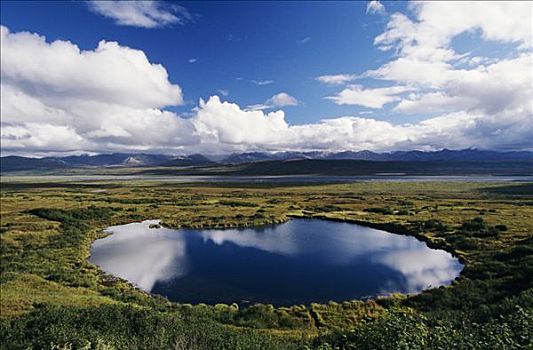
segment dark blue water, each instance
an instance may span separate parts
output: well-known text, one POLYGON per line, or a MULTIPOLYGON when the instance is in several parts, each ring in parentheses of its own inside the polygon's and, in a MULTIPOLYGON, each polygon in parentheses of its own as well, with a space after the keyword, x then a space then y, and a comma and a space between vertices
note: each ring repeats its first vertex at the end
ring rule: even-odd
POLYGON ((163 295, 174 301, 190 303, 249 303, 260 302, 281 305, 350 300, 394 292, 412 293, 450 283, 461 271, 462 265, 448 252, 428 248, 424 243, 413 238, 353 224, 313 219, 294 219, 284 224, 257 228, 216 230, 212 229, 195 230, 185 229, 174 230, 164 228, 150 229, 149 225, 158 221, 149 221, 107 228, 111 235, 94 242, 90 260, 104 271, 125 279, 147 292, 163 295))

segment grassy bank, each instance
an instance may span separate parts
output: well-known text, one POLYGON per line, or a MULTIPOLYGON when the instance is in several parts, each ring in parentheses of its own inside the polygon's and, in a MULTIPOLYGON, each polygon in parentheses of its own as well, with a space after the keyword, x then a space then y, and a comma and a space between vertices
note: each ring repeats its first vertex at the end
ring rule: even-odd
POLYGON ((280 186, 267 185, 239 187, 232 185, 139 182, 54 183, 2 184, 1 239, 1 315, 3 348, 107 348, 244 349, 317 348, 321 349, 458 348, 526 348, 531 345, 533 252, 533 184, 455 183, 366 183, 320 186, 280 186), (432 246, 452 251, 466 265, 460 277, 450 286, 433 289, 414 296, 397 296, 364 302, 360 301, 280 308, 262 304, 240 309, 237 305, 182 305, 149 295, 116 278, 103 273, 87 261, 90 243, 101 235, 106 226, 156 218, 169 227, 239 227, 283 222, 292 217, 316 217, 360 223, 418 237, 432 246))

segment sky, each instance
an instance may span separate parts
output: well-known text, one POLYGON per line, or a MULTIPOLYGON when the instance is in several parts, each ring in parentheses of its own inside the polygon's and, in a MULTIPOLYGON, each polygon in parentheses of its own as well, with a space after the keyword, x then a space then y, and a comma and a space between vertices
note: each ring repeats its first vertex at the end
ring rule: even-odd
POLYGON ((199 153, 212 154, 253 151, 359 151, 431 150, 450 149, 533 150, 533 2, 360 1, 354 2, 283 2, 47 1, 1 1, 1 153, 36 156, 90 153, 133 152, 177 154, 199 153))

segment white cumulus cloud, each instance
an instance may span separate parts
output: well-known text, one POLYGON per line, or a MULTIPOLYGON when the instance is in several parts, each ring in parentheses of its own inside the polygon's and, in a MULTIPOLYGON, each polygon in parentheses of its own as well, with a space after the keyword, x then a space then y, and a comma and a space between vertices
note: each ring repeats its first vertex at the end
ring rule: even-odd
POLYGON ((175 4, 171 5, 160 1, 148 1, 136 0, 132 1, 116 0, 108 0, 104 1, 94 0, 90 0, 88 3, 90 9, 96 13, 114 20, 119 25, 140 27, 147 28, 154 28, 166 26, 174 24, 183 24, 193 19, 190 13, 183 7, 175 4))
POLYGON ((290 106, 294 106, 299 104, 298 100, 292 96, 284 92, 281 92, 271 97, 267 102, 267 104, 271 104, 272 106, 279 107, 290 106))
POLYGON ((348 86, 336 94, 327 98, 338 104, 356 105, 378 109, 390 104, 392 114, 399 117, 403 114, 414 114, 427 119, 406 129, 411 131, 409 140, 417 140, 416 144, 443 144, 436 138, 437 134, 448 140, 448 147, 458 148, 465 146, 517 149, 531 149, 533 137, 533 63, 531 58, 533 43, 533 4, 529 2, 476 2, 416 1, 408 4, 409 14, 395 13, 390 16, 384 32, 376 37, 374 42, 378 49, 392 52, 391 60, 376 68, 360 74, 360 78, 373 79, 377 81, 371 88, 360 85, 348 86), (465 34, 472 45, 490 41, 497 45, 506 44, 507 54, 494 57, 472 56, 470 52, 455 52, 453 39, 465 34), (379 81, 384 81, 389 87, 379 87, 379 81))
POLYGON ((453 38, 463 33, 475 33, 479 31, 482 39, 499 42, 506 42, 519 44, 523 48, 532 48, 532 10, 533 5, 529 2, 518 2, 508 1, 483 3, 475 1, 458 3, 451 1, 437 1, 421 2, 416 1, 410 3, 410 7, 414 13, 416 19, 412 20, 404 14, 398 13, 393 14, 388 22, 386 31, 375 38, 375 44, 384 50, 396 48, 401 56, 417 60, 438 61, 449 61, 458 57, 450 45, 453 38))
MULTIPOLYGON (((431 150, 444 148, 533 149, 532 77, 531 46, 521 33, 524 14, 518 13, 511 19, 496 20, 501 4, 496 3, 488 15, 504 32, 495 34, 491 29, 480 29, 480 25, 456 25, 452 31, 448 23, 432 12, 444 10, 435 3, 411 5, 414 17, 392 15, 384 34, 375 43, 383 49, 395 49, 390 61, 363 74, 366 79, 374 79, 380 86, 348 85, 329 99, 338 104, 357 105, 377 110, 389 104, 393 113, 423 115, 425 119, 416 123, 395 123, 359 116, 343 116, 300 125, 291 125, 280 108, 301 104, 297 99, 285 92, 274 95, 257 108, 242 107, 213 96, 199 103, 188 118, 182 118, 164 107, 183 104, 182 90, 179 85, 171 81, 164 67, 149 60, 144 52, 112 42, 102 41, 93 50, 82 50, 71 42, 59 40, 50 42, 40 35, 24 32, 13 33, 1 26, 1 132, 2 152, 32 154, 83 151, 87 152, 142 151, 173 153, 302 150, 367 150, 381 151, 416 149, 431 150), (450 45, 453 38, 469 28, 480 30, 483 40, 497 40, 515 44, 517 48, 504 58, 468 60, 469 64, 457 65, 459 56, 450 45), (421 29, 432 30, 440 39, 424 39, 421 29), (511 21, 517 22, 512 31, 506 29, 511 21)), ((357 77, 340 75, 317 80, 331 84, 347 84, 357 77)), ((462 20, 485 24, 476 13, 473 19, 463 16, 462 20)), ((513 11, 523 10, 517 4, 512 4, 513 11)), ((510 14, 508 8, 499 15, 510 14)), ((257 81, 264 85, 272 81, 257 81)))
POLYGON ((351 85, 343 90, 335 96, 325 97, 340 105, 358 105, 371 108, 382 108, 384 105, 392 102, 401 100, 400 94, 411 90, 410 88, 403 86, 396 86, 381 88, 364 89, 361 85, 351 85))
POLYGON ((354 81, 356 78, 357 80, 357 75, 353 74, 337 74, 335 75, 325 75, 319 76, 315 78, 316 80, 326 84, 335 85, 339 85, 354 81))
POLYGON ((262 110, 282 107, 291 106, 296 106, 301 103, 294 97, 284 92, 280 92, 282 93, 275 94, 264 103, 260 104, 252 105, 247 107, 248 110, 262 110))
POLYGON ((397 13, 392 15, 385 32, 375 38, 375 44, 385 49, 395 48, 398 57, 376 69, 366 72, 365 76, 416 87, 420 93, 402 99, 394 109, 398 112, 425 114, 440 112, 447 113, 458 111, 479 116, 487 120, 502 119, 513 120, 518 123, 533 136, 533 107, 531 103, 533 96, 533 66, 531 58, 532 38, 532 16, 533 4, 526 2, 492 2, 488 3, 470 2, 463 3, 435 2, 413 2, 411 7, 415 15, 413 21, 403 14, 397 13), (481 35, 480 40, 513 43, 517 46, 506 58, 486 58, 477 56, 470 58, 466 55, 456 53, 451 44, 454 38, 463 33, 477 32, 481 35), (458 68, 457 63, 464 62, 466 58, 469 68, 458 68))
POLYGON ((366 13, 377 14, 385 14, 386 12, 384 5, 379 1, 375 0, 372 0, 367 3, 366 13))
POLYGON ((524 126, 520 115, 508 119, 488 118, 482 114, 466 113, 462 111, 438 116, 413 124, 399 124, 368 118, 350 116, 326 119, 316 123, 299 125, 291 125, 287 122, 283 111, 269 112, 244 110, 236 104, 221 101, 216 95, 205 101, 201 101, 196 113, 190 120, 194 125, 199 137, 199 143, 192 146, 195 150, 205 152, 222 152, 260 150, 272 151, 287 150, 367 150, 381 151, 418 149, 427 150, 441 149, 446 147, 459 149, 473 147, 489 149, 533 149, 533 143, 530 138, 531 130, 524 126))
POLYGON ((83 51, 68 41, 47 42, 44 37, 27 32, 11 33, 6 27, 1 26, 1 93, 2 149, 56 151, 75 148, 95 151, 125 147, 147 149, 164 144, 168 147, 189 142, 192 136, 185 123, 173 114, 162 110, 163 106, 183 104, 182 89, 176 84, 170 83, 165 67, 150 62, 144 52, 121 46, 115 42, 101 41, 96 49, 83 51))

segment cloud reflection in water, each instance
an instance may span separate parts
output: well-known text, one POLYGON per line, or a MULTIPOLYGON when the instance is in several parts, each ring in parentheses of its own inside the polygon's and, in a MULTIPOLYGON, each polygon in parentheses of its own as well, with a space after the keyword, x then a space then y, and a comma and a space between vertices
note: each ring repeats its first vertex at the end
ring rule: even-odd
MULTIPOLYGON (((245 248, 263 254, 268 253, 271 258, 283 257, 287 264, 311 262, 309 268, 332 274, 338 269, 348 267, 369 266, 368 274, 372 274, 377 267, 388 271, 380 282, 381 288, 375 293, 402 292, 416 292, 429 287, 436 287, 448 283, 458 275, 462 267, 458 260, 445 251, 430 249, 424 243, 413 238, 352 224, 319 220, 295 219, 283 224, 258 228, 215 230, 217 229, 193 230, 150 229, 148 225, 159 222, 157 220, 112 227, 107 230, 114 234, 93 243, 91 260, 105 271, 130 281, 149 293, 157 282, 181 283, 179 279, 196 273, 195 266, 200 265, 219 277, 228 271, 221 271, 215 262, 210 262, 208 255, 216 250, 232 249, 231 254, 225 255, 223 259, 231 259, 245 248), (209 268, 209 262, 215 265, 209 268)), ((264 278, 272 278, 272 283, 276 283, 276 272, 264 278)), ((254 268, 250 266, 231 265, 235 268, 254 268)))
POLYGON ((303 254, 315 253, 325 262, 332 265, 345 265, 362 255, 370 255, 372 261, 379 263, 402 273, 405 280, 400 287, 397 282, 387 281, 389 286, 380 292, 385 293, 401 290, 410 293, 433 287, 439 286, 450 282, 459 274, 462 268, 457 259, 447 252, 428 248, 424 243, 413 238, 390 233, 380 230, 348 223, 336 223, 335 232, 328 232, 331 222, 320 220, 313 220, 315 226, 312 231, 302 232, 298 229, 298 221, 293 220, 283 224, 260 229, 245 229, 205 230, 200 233, 205 240, 210 240, 219 245, 228 242, 244 247, 251 247, 273 253, 292 256, 303 254), (324 245, 323 238, 327 232, 328 243, 324 245))
POLYGON ((113 234, 105 238, 95 241, 93 245, 90 261, 98 265, 102 270, 131 282, 143 290, 150 292, 157 281, 166 281, 183 276, 187 273, 188 263, 186 252, 186 243, 183 236, 174 234, 173 230, 161 229, 150 229, 148 225, 158 223, 158 220, 150 220, 140 223, 136 223, 110 227, 105 231, 113 234))

